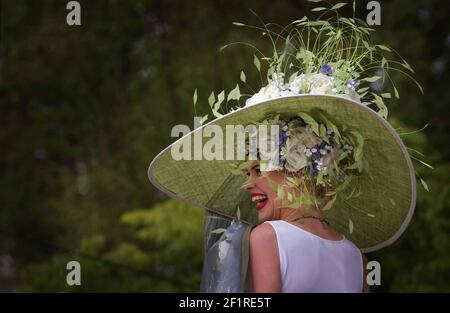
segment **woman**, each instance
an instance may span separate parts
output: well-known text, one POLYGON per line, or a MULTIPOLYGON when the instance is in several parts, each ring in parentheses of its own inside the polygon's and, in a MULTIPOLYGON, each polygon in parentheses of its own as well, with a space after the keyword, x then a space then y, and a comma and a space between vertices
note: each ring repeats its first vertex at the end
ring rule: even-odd
MULTIPOLYGON (((414 213, 416 194, 416 181, 411 159, 400 137, 386 120, 388 110, 383 101, 392 95, 381 88, 374 90, 372 84, 382 78, 372 74, 375 67, 386 73, 401 63, 390 60, 386 53, 388 46, 371 44, 370 28, 362 21, 340 17, 335 7, 327 12, 320 8, 321 17, 329 13, 330 18, 310 21, 306 16, 291 23, 280 32, 275 24, 265 24, 261 27, 249 26, 261 30, 264 37, 270 38, 274 51, 268 56, 253 56, 253 62, 261 78, 267 77, 267 82, 256 94, 242 71, 240 78, 242 83, 228 93, 210 94, 208 101, 216 119, 188 133, 157 155, 150 165, 148 173, 151 182, 168 195, 205 210, 205 258, 201 290, 207 292, 356 292, 367 291, 364 272, 367 261, 362 253, 375 251, 394 243, 406 229, 414 213), (279 131, 266 135, 259 131, 246 134, 249 143, 256 137, 276 146, 274 150, 248 148, 247 159, 228 159, 230 146, 227 142, 236 134, 226 135, 229 126, 249 126, 277 126, 279 131), (241 90, 247 88, 251 97, 241 106, 241 90), (209 153, 206 159, 191 154, 194 150, 209 153), (175 158, 172 152, 184 150, 175 158), (220 141, 209 141, 213 134, 220 141), (268 71, 262 76, 263 68, 268 71)), ((393 93, 398 99, 398 92, 394 85, 393 93)), ((246 24, 236 23, 240 28, 246 24)))
POLYGON ((304 208, 288 208, 282 207, 276 193, 269 185, 269 179, 281 185, 286 185, 286 173, 280 171, 268 173, 269 177, 262 177, 258 161, 254 161, 248 168, 247 173, 250 179, 245 188, 255 202, 259 221, 263 223, 253 229, 250 236, 250 258, 253 292, 368 292, 369 288, 365 279, 367 259, 356 246, 327 224, 320 209, 313 206, 308 209, 306 213, 304 208))

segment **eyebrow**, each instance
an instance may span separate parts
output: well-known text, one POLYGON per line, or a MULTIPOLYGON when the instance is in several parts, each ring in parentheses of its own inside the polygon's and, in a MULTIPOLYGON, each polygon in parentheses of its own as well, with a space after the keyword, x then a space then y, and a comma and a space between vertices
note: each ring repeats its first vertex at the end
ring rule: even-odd
POLYGON ((255 169, 255 168, 261 166, 258 164, 256 164, 253 166, 248 170, 247 169, 243 169, 243 172, 247 173, 251 173, 249 172, 255 169))
POLYGON ((259 167, 259 164, 256 164, 249 169, 252 170, 253 170, 257 167, 259 167))
POLYGON ((256 164, 253 166, 248 170, 246 170, 247 173, 251 173, 249 172, 253 170, 258 167, 259 167, 259 164, 256 164))

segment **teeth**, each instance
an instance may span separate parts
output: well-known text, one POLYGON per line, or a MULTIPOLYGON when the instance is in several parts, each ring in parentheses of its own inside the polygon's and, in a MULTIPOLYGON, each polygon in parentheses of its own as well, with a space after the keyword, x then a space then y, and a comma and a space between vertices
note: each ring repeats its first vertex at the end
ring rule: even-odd
POLYGON ((267 197, 263 195, 260 195, 256 196, 252 196, 251 200, 253 201, 251 202, 259 202, 263 201, 267 199, 267 197))

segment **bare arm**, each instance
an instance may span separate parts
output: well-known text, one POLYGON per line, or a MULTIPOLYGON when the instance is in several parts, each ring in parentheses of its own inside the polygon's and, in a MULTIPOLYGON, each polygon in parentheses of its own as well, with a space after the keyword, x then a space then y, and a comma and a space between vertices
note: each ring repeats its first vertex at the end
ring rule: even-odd
POLYGON ((262 292, 273 293, 281 291, 280 265, 277 240, 275 232, 270 224, 261 224, 252 230, 250 237, 250 265, 252 274, 253 292, 262 292))

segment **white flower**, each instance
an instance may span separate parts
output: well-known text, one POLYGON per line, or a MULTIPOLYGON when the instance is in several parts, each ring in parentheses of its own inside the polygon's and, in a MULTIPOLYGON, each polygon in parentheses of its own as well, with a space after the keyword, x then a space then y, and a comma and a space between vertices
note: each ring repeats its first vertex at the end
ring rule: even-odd
POLYGON ((246 101, 245 107, 248 107, 267 100, 267 98, 265 94, 265 87, 262 87, 260 91, 248 99, 246 101))
MULTIPOLYGON (((320 144, 322 140, 315 134, 313 132, 309 125, 305 127, 300 127, 295 130, 295 134, 291 136, 300 143, 308 148, 312 148, 315 146, 320 144)), ((315 151, 310 151, 313 152, 315 151)))
POLYGON ((303 73, 298 76, 295 77, 289 85, 289 87, 293 94, 300 94, 304 88, 306 83, 307 82, 304 74, 303 73))
POLYGON ((286 162, 285 167, 288 171, 292 172, 296 172, 300 170, 308 164, 308 159, 304 151, 306 148, 306 146, 300 143, 297 139, 293 139, 289 138, 287 144, 288 149, 285 156, 286 162))
POLYGON ((346 88, 345 94, 342 96, 344 96, 353 100, 357 102, 361 103, 360 96, 356 91, 349 88, 346 88))
POLYGON ((246 100, 246 107, 254 105, 268 100, 282 97, 296 95, 283 83, 283 79, 284 73, 275 73, 272 75, 273 79, 269 81, 269 84, 261 88, 258 93, 254 94, 253 96, 246 100))
POLYGON ((280 93, 280 97, 290 96, 294 95, 296 95, 289 90, 290 89, 284 89, 286 90, 281 90, 280 93))
POLYGON ((332 87, 332 82, 331 77, 328 76, 323 74, 318 73, 313 76, 310 90, 310 94, 324 94, 329 93, 332 87))
POLYGON ((281 93, 281 89, 279 84, 277 81, 273 81, 267 85, 264 92, 267 98, 270 99, 279 97, 281 93))
MULTIPOLYGON (((322 74, 323 73, 308 74, 306 75, 302 73, 296 76, 296 74, 292 75, 289 83, 284 84, 284 73, 272 73, 272 78, 267 85, 263 87, 255 94, 247 100, 245 106, 248 107, 269 100, 289 96, 293 96, 306 93, 311 94, 340 94, 333 84, 334 77, 322 74)), ((359 94, 356 91, 346 88, 343 95, 344 96, 358 102, 361 102, 359 94)))

